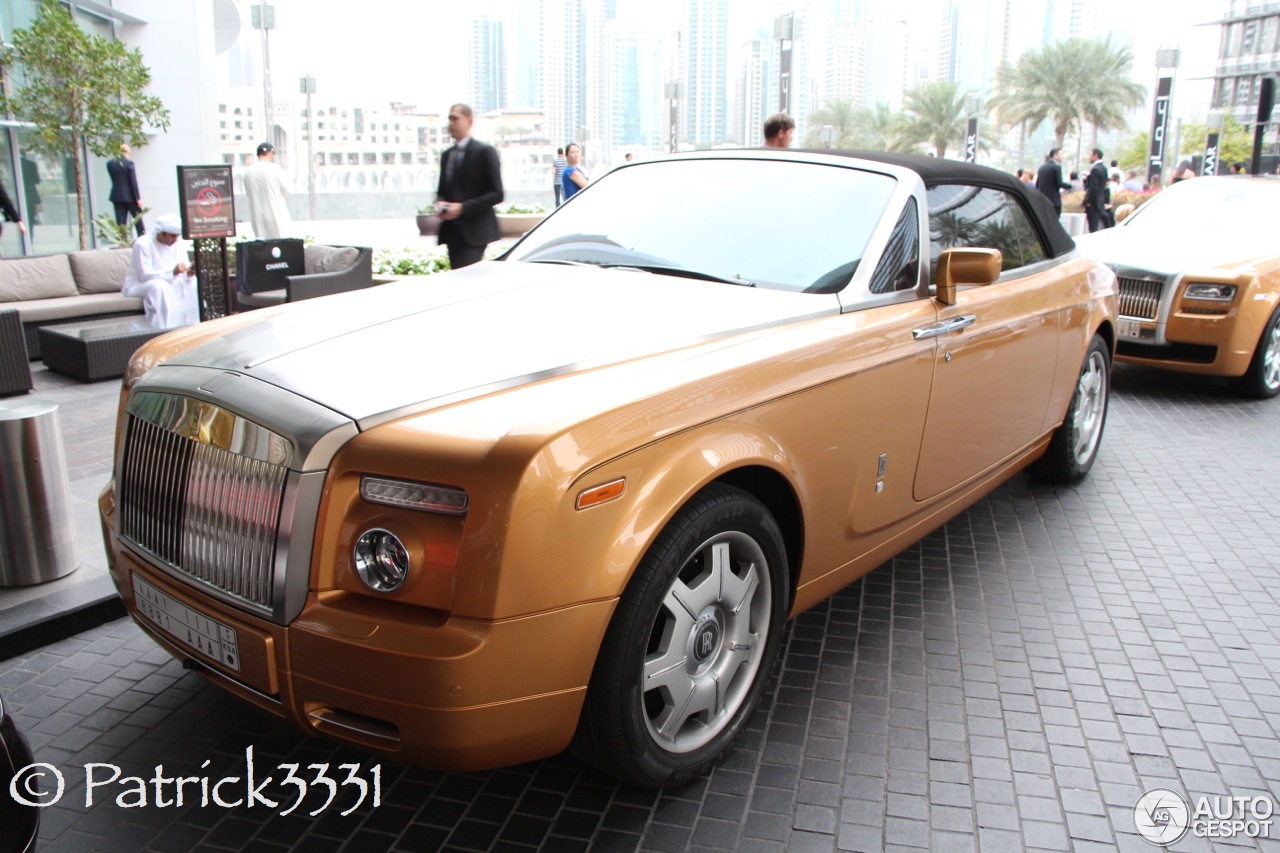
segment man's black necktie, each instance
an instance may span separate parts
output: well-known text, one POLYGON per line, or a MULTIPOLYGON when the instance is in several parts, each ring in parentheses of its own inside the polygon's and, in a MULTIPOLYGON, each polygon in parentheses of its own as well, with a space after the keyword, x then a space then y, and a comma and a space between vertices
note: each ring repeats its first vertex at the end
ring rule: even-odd
POLYGON ((457 200, 457 195, 455 181, 460 169, 465 149, 459 146, 455 146, 450 155, 447 168, 446 185, 448 196, 448 200, 457 200))

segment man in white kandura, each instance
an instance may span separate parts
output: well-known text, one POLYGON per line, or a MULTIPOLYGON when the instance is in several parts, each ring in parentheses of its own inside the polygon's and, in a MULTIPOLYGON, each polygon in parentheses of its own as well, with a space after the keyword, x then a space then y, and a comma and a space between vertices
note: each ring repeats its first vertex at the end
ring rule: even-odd
POLYGON ((257 160, 243 170, 243 183, 255 236, 259 239, 277 239, 288 236, 292 221, 285 200, 291 189, 282 167, 274 162, 274 147, 265 141, 257 147, 257 160))
POLYGON ((173 213, 156 217, 154 228, 134 242, 130 261, 122 290, 122 295, 142 298, 147 319, 156 327, 173 328, 199 322, 199 313, 196 280, 185 262, 185 256, 179 244, 182 229, 179 217, 173 213))

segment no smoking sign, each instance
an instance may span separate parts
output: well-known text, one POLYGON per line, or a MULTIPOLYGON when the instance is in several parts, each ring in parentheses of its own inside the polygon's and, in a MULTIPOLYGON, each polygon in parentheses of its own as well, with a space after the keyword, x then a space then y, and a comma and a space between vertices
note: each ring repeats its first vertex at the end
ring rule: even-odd
POLYGON ((214 216, 219 213, 223 205, 223 198, 220 192, 215 189, 210 187, 200 189, 196 196, 196 206, 200 214, 204 216, 214 216))

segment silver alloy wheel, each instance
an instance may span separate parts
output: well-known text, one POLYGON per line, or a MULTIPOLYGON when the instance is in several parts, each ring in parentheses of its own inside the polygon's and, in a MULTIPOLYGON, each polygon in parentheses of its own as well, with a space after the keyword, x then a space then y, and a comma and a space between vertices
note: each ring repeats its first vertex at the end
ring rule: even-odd
POLYGON ((696 549, 665 593, 654 624, 643 664, 641 697, 642 711, 650 735, 665 751, 685 754, 711 742, 733 719, 747 697, 759 669, 772 614, 772 588, 767 559, 758 542, 741 531, 726 531, 710 538, 696 549))
POLYGON ((1077 465, 1087 465, 1094 454, 1101 437, 1107 403, 1107 386, 1108 380, 1106 359, 1102 352, 1091 351, 1079 377, 1076 389, 1077 402, 1072 415, 1072 455, 1077 465))
POLYGON ((1272 324, 1272 326, 1263 343, 1264 347, 1262 377, 1262 381, 1267 389, 1273 391, 1280 387, 1280 323, 1272 324))

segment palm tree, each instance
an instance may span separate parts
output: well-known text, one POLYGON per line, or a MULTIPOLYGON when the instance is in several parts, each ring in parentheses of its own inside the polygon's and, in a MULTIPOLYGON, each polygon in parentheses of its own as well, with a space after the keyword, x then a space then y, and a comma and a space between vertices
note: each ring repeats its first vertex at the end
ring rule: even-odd
POLYGON ((866 150, 885 151, 900 151, 909 146, 902 139, 903 119, 901 114, 892 112, 886 103, 878 103, 863 112, 866 119, 863 136, 858 145, 866 150))
POLYGON ((815 148, 826 147, 822 137, 824 126, 830 126, 832 130, 831 147, 844 149, 860 147, 857 142, 861 111, 854 107, 850 101, 842 100, 833 102, 811 112, 807 118, 808 128, 804 142, 807 147, 815 148))
POLYGON ((922 84, 904 94, 903 137, 913 143, 927 143, 933 147, 938 157, 944 157, 949 144, 953 142, 963 145, 966 129, 965 104, 968 93, 961 93, 956 83, 942 81, 935 81, 922 84))
POLYGON ((1092 145, 1096 148, 1099 131, 1109 129, 1123 129, 1127 127, 1126 113, 1131 109, 1142 104, 1146 93, 1146 87, 1129 79, 1133 56, 1127 47, 1116 47, 1105 41, 1089 42, 1091 56, 1089 62, 1092 73, 1082 81, 1081 114, 1092 126, 1092 145))
POLYGON ((1095 140, 1098 129, 1124 126, 1124 110, 1141 103, 1146 89, 1128 79, 1132 56, 1127 48, 1113 46, 1109 42, 1071 39, 1025 52, 1015 66, 1004 65, 997 73, 997 93, 988 107, 1008 124, 1025 123, 1033 128, 1046 120, 1053 122, 1056 147, 1062 148, 1066 135, 1081 129, 1085 120, 1094 124, 1095 140))
POLYGON ((832 127, 832 146, 836 148, 881 151, 897 151, 903 149, 902 132, 902 115, 891 112, 887 105, 880 103, 871 108, 855 108, 849 101, 836 101, 810 113, 808 118, 809 128, 805 137, 805 145, 809 147, 823 147, 824 143, 822 138, 824 126, 832 127))

